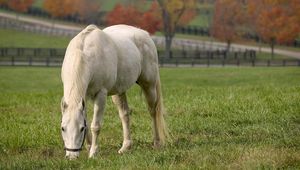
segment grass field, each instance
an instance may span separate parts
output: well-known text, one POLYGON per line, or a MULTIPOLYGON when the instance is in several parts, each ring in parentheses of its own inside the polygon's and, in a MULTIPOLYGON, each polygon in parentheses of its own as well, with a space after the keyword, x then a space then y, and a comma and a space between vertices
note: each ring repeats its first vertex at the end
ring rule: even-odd
MULTIPOLYGON (((60 102, 62 95, 62 85, 60 81, 60 68, 5 67, 0 67, 0 125, 0 169, 146 169, 275 169, 279 168, 294 169, 300 169, 300 78, 300 68, 187 68, 173 69, 165 68, 161 69, 161 76, 163 88, 164 102, 168 112, 166 119, 173 139, 161 150, 153 150, 151 143, 151 121, 142 97, 141 92, 137 86, 133 87, 129 92, 129 102, 132 109, 131 118, 131 126, 134 143, 133 150, 123 155, 118 155, 117 150, 121 146, 122 138, 121 124, 117 115, 117 111, 109 99, 104 120, 104 125, 100 135, 100 154, 94 159, 87 159, 87 150, 82 151, 79 159, 74 161, 65 160, 62 140, 60 136, 60 102)), ((87 114, 91 117, 92 106, 89 102, 87 114)))
POLYGON ((23 47, 32 48, 66 48, 71 38, 64 37, 50 36, 43 35, 32 33, 19 31, 3 29, 0 29, 0 35, 1 39, 0 43, 0 47, 15 47, 19 48, 23 47))

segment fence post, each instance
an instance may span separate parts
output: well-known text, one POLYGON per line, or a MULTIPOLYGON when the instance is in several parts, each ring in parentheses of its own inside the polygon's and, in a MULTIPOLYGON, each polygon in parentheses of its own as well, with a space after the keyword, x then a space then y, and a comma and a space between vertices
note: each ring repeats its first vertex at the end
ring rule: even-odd
POLYGON ((286 66, 286 60, 284 58, 282 65, 283 63, 283 66, 286 66))
POLYGON ((252 59, 252 67, 255 67, 255 59, 252 59))
POLYGON ((269 68, 271 64, 270 60, 267 60, 267 65, 269 68))

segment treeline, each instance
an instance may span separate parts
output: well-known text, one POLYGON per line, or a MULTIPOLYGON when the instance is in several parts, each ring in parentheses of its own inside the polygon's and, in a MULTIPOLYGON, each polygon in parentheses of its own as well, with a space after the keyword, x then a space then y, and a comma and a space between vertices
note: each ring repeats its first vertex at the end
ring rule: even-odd
MULTIPOLYGON (((136 26, 143 29, 147 30, 151 34, 162 29, 162 21, 161 10, 157 2, 158 1, 139 1, 139 3, 132 3, 116 4, 114 8, 110 11, 102 11, 100 6, 97 0, 44 0, 43 2, 42 9, 31 7, 35 0, 0 0, 0 6, 17 12, 28 13, 32 14, 35 13, 45 16, 58 19, 65 19, 67 20, 85 23, 92 23, 100 25, 104 25, 125 24, 136 26)), ((185 10, 178 23, 179 26, 185 26, 197 15, 196 8, 192 8, 188 10, 185 10)), ((174 2, 168 9, 175 11, 182 7, 187 1, 180 0, 177 4, 177 0, 173 0, 174 2)))
MULTIPOLYGON (((238 40, 249 37, 261 42, 269 43, 272 48, 277 44, 283 44, 285 45, 294 43, 299 36, 300 28, 300 5, 299 0, 197 0, 198 3, 209 4, 214 4, 211 28, 204 32, 218 39, 228 43, 228 49, 230 48, 230 44, 238 40)), ((138 3, 117 4, 110 12, 105 12, 101 10, 101 4, 96 0, 43 0, 42 9, 31 7, 35 0, 0 0, 0 6, 5 7, 18 12, 38 13, 52 18, 65 19, 78 22, 91 23, 102 25, 124 24, 133 25, 145 29, 151 33, 154 33, 159 30, 163 30, 163 24, 162 11, 156 0, 154 1, 138 1, 138 3)), ((180 19, 175 24, 177 28, 183 28, 198 15, 203 15, 196 6, 184 11, 184 15, 180 15, 180 19)), ((175 16, 168 16, 171 22, 175 22, 176 12, 188 1, 176 0, 172 0, 173 3, 167 7, 167 10, 174 11, 175 16)), ((204 33, 201 29, 196 29, 197 33, 204 33)), ((187 29, 183 32, 189 33, 191 29, 187 29)))
POLYGON ((214 7, 214 13, 213 22, 211 30, 211 35, 228 43, 228 49, 231 43, 246 36, 251 37, 255 37, 259 40, 270 44, 273 55, 275 44, 292 44, 299 35, 300 31, 300 5, 299 0, 217 0, 214 7))

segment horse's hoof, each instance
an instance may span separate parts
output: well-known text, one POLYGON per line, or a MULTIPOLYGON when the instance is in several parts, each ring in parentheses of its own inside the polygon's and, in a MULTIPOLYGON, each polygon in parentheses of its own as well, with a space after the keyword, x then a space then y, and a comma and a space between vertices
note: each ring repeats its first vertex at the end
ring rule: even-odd
POLYGON ((98 152, 98 148, 96 145, 95 147, 91 147, 89 154, 89 158, 94 158, 98 152))
POLYGON ((117 152, 120 154, 122 154, 131 149, 132 143, 132 141, 131 140, 127 140, 125 141, 124 141, 122 146, 120 150, 117 152))

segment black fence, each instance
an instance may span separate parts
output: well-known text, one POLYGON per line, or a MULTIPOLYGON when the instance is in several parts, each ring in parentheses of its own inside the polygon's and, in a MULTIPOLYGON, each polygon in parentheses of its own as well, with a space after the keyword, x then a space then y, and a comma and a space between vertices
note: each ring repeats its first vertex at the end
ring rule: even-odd
POLYGON ((177 27, 176 29, 176 33, 185 34, 191 35, 204 36, 210 36, 210 28, 206 27, 194 26, 186 26, 184 27, 177 27))
MULTIPOLYGON (((164 51, 158 51, 159 57, 159 62, 161 67, 194 67, 227 66, 290 66, 300 66, 300 60, 294 59, 271 60, 265 59, 258 59, 255 51, 250 50, 244 51, 229 52, 217 50, 213 51, 197 51, 173 50, 169 59, 164 57, 164 51)), ((57 67, 61 66, 65 52, 65 49, 32 48, 0 48, 0 66, 38 66, 53 67, 57 67)))
POLYGON ((65 49, 57 49, 37 48, 0 48, 0 65, 13 66, 59 66, 62 64, 64 53, 65 55, 65 49))

